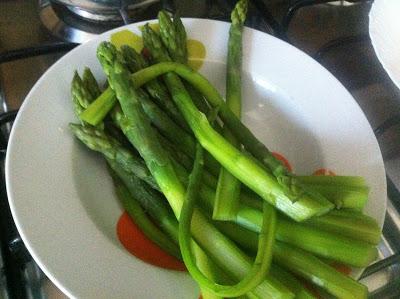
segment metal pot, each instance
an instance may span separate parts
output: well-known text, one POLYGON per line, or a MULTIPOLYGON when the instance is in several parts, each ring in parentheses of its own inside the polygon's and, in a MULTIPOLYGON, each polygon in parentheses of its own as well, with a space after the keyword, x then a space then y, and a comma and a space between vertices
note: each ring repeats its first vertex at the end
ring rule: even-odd
POLYGON ((121 16, 121 10, 133 10, 137 8, 152 4, 160 0, 50 0, 50 2, 57 4, 62 5, 66 7, 74 13, 86 19, 94 21, 105 21, 120 20, 121 16))
POLYGON ((142 0, 50 0, 53 2, 61 4, 70 7, 74 7, 82 9, 90 12, 97 13, 105 13, 110 10, 114 11, 118 9, 142 2, 145 2, 142 0))

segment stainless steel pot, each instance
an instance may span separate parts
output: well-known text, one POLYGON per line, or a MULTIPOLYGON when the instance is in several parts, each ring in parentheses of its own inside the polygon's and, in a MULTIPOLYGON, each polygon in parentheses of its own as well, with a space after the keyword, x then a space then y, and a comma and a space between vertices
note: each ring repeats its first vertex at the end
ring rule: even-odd
POLYGON ((105 13, 109 11, 114 11, 117 9, 142 2, 145 2, 142 0, 50 0, 53 2, 61 4, 69 7, 73 7, 82 9, 90 12, 97 13, 105 13))
POLYGON ((50 0, 50 2, 59 5, 66 7, 76 15, 88 20, 101 22, 104 21, 121 21, 121 16, 124 17, 124 13, 129 10, 130 11, 144 7, 161 0, 50 0))

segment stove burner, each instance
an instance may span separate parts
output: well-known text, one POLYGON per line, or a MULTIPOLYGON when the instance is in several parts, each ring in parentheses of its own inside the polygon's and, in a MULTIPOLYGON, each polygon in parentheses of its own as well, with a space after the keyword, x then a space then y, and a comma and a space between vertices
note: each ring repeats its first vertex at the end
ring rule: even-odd
POLYGON ((84 10, 78 7, 71 6, 67 6, 48 0, 41 0, 39 3, 39 12, 40 18, 44 26, 49 30, 51 34, 63 40, 74 43, 83 43, 108 30, 121 26, 125 24, 153 18, 157 15, 153 13, 161 9, 160 0, 148 0, 133 4, 124 9, 118 10, 119 9, 103 11, 99 13, 92 11, 84 10))

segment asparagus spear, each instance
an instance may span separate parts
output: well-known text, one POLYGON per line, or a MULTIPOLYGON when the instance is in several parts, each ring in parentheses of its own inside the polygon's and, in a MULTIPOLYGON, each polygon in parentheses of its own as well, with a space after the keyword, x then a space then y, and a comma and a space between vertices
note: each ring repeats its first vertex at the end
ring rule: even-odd
POLYGON ((111 137, 106 135, 106 133, 93 127, 85 127, 75 124, 70 124, 69 126, 74 135, 92 150, 100 152, 109 159, 115 160, 122 165, 127 172, 133 173, 138 177, 143 180, 153 188, 159 190, 157 183, 154 180, 146 166, 141 159, 135 156, 128 150, 121 146, 118 141, 111 137))
MULTIPOLYGON (((167 89, 158 79, 154 79, 156 80, 149 81, 144 87, 151 97, 155 99, 171 117, 176 123, 190 133, 190 129, 187 125, 179 111, 171 99, 167 89)), ((136 72, 148 66, 148 64, 146 60, 132 48, 126 45, 121 47, 122 54, 125 60, 127 66, 132 73, 136 72)))
MULTIPOLYGON (((160 213, 156 210, 155 214, 152 214, 152 211, 160 205, 159 203, 162 202, 162 199, 157 199, 157 196, 153 194, 153 195, 149 196, 145 202, 144 204, 149 208, 145 209, 156 219, 157 219, 162 222, 162 220, 167 217, 160 217, 160 213), (153 204, 149 205, 148 201, 149 202, 155 202, 155 204, 153 204)), ((247 244, 251 245, 252 244, 251 240, 249 242, 247 237, 251 235, 251 231, 250 233, 248 230, 246 234, 238 234, 238 231, 240 231, 238 227, 236 227, 233 236, 237 236, 235 237, 241 236, 242 241, 243 241, 247 244)), ((134 191, 139 189, 135 185, 134 184, 133 187, 129 189, 134 191)), ((131 180, 131 178, 128 178, 127 182, 129 187, 129 183, 131 180)), ((257 237, 255 237, 255 243, 254 241, 253 244, 257 244, 257 237)), ((281 225, 282 228, 285 229, 287 225, 281 225)), ((172 225, 172 230, 177 228, 172 225)), ((211 200, 213 200, 214 196, 210 196, 211 200)), ((123 167, 120 167, 120 171, 123 170, 123 167)), ((280 226, 278 221, 278 228, 280 226)), ((252 248, 254 249, 256 246, 252 248)))
POLYGON ((92 97, 91 93, 90 93, 77 72, 75 71, 72 82, 71 87, 71 92, 74 105, 75 113, 79 116, 90 104, 92 97))
MULTIPOLYGON (((308 194, 304 194, 294 203, 289 195, 273 176, 247 156, 242 154, 213 129, 208 122, 204 115, 200 113, 191 101, 190 97, 176 75, 172 73, 167 73, 164 77, 175 102, 199 141, 202 145, 211 155, 240 180, 264 199, 297 221, 301 221, 309 218, 315 215, 323 214, 333 208, 332 204, 323 198, 311 199, 308 194)), ((145 26, 143 30, 143 36, 145 45, 151 52, 155 59, 162 60, 166 55, 158 36, 153 32, 149 26, 145 26)), ((146 69, 139 72, 146 72, 146 69)), ((195 73, 191 69, 190 73, 195 73)))
MULTIPOLYGON (((95 125, 99 123, 115 104, 116 100, 114 92, 108 87, 88 108, 82 112, 82 107, 77 100, 74 100, 75 110, 82 120, 90 124, 95 125)), ((310 176, 307 177, 301 176, 296 178, 304 184, 312 186, 317 183, 320 188, 319 191, 326 196, 330 193, 323 193, 326 188, 322 188, 321 185, 333 184, 341 186, 350 182, 361 183, 363 184, 362 178, 348 177, 340 177, 336 176, 332 177, 310 176)), ((358 209, 362 208, 366 198, 366 191, 361 191, 360 193, 350 190, 347 194, 343 194, 343 192, 348 192, 344 189, 339 192, 335 191, 335 197, 339 198, 336 204, 339 204, 342 208, 355 207, 358 209), (347 197, 343 200, 343 195, 347 197)), ((140 74, 133 75, 137 86, 141 85, 148 80, 147 75, 157 76, 167 71, 175 70, 176 65, 165 65, 164 63, 165 68, 159 68, 154 75, 154 69, 146 69, 147 76, 143 76, 143 72, 139 72, 140 74)), ((362 186, 348 186, 351 187, 364 187, 362 186)), ((309 186, 308 189, 312 189, 309 186)))
MULTIPOLYGON (((332 259, 359 266, 364 266, 370 263, 376 252, 376 248, 367 244, 355 241, 364 235, 371 236, 379 236, 379 228, 374 221, 370 221, 366 224, 361 218, 358 222, 353 223, 352 218, 342 216, 336 217, 329 215, 319 217, 315 217, 310 220, 315 221, 320 218, 319 223, 325 224, 325 229, 330 231, 337 232, 336 234, 325 232, 318 228, 318 223, 312 228, 309 227, 308 221, 303 224, 299 224, 285 219, 281 215, 278 219, 278 223, 277 238, 314 253, 332 259), (347 231, 352 233, 347 235, 353 239, 344 238, 339 235, 347 231), (360 230, 363 234, 359 234, 360 230)), ((89 127, 85 127, 78 125, 71 125, 71 129, 76 136, 91 149, 102 153, 108 158, 113 160, 119 163, 120 167, 142 179, 153 188, 158 188, 151 175, 142 160, 138 158, 116 142, 112 142, 112 139, 103 132, 89 127), (114 154, 119 152, 122 154, 114 154)), ((256 232, 260 231, 262 220, 262 214, 259 210, 242 205, 235 222, 256 232)), ((199 190, 201 199, 208 204, 208 207, 212 207, 215 195, 214 191, 204 184, 199 190)), ((178 175, 180 181, 185 185, 188 183, 188 171, 173 160, 172 161, 174 169, 178 175)))
POLYGON ((118 161, 107 158, 106 159, 109 165, 113 171, 123 183, 129 191, 132 196, 137 200, 146 212, 150 215, 152 219, 156 220, 160 227, 170 238, 175 244, 178 244, 178 221, 173 217, 173 213, 166 200, 162 194, 152 189, 143 181, 142 181, 132 173, 126 171, 122 165, 118 161))
POLYGON ((198 282, 200 286, 208 289, 219 296, 230 297, 235 297, 243 295, 250 291, 262 282, 269 269, 271 261, 271 253, 274 237, 276 218, 275 210, 270 206, 265 203, 263 221, 263 227, 259 237, 259 243, 256 258, 252 268, 246 276, 241 281, 236 284, 231 286, 221 285, 209 280, 197 267, 190 248, 190 225, 197 196, 197 191, 201 183, 201 179, 203 163, 203 150, 198 143, 197 147, 193 170, 190 176, 185 201, 182 208, 179 226, 179 242, 183 259, 188 270, 194 279, 198 282))
MULTIPOLYGON (((145 161, 148 167, 170 204, 177 218, 179 217, 185 194, 184 189, 177 176, 174 170, 170 159, 160 146, 153 128, 151 126, 149 120, 145 118, 141 105, 137 98, 137 92, 130 83, 129 73, 119 61, 117 57, 111 69, 109 80, 111 86, 116 94, 126 118, 127 128, 124 133, 139 152, 145 161)), ((191 228, 192 234, 201 247, 224 269, 236 278, 241 278, 248 270, 250 266, 250 262, 244 253, 239 250, 233 243, 217 230, 213 226, 204 216, 200 211, 196 209, 193 215, 191 228)), ((280 296, 288 298, 293 297, 292 293, 280 284, 267 279, 254 289, 254 293, 262 297, 271 297, 280 296)), ((107 47, 100 45, 98 51, 108 51, 107 47)))
POLYGON ((271 275, 277 278, 282 281, 284 281, 286 286, 289 287, 290 290, 296 294, 296 298, 299 299, 309 299, 316 298, 296 277, 289 272, 285 270, 279 266, 275 264, 273 264, 270 271, 271 275))
POLYGON ((170 56, 172 60, 183 64, 187 64, 186 32, 184 27, 179 18, 175 18, 173 22, 165 11, 160 11, 158 15, 158 19, 160 28, 160 36, 163 43, 167 48, 170 56))
POLYGON ((292 247, 291 246, 281 242, 276 242, 274 248, 274 259, 279 264, 283 266, 299 276, 311 281, 317 285, 327 290, 331 294, 340 298, 352 298, 356 299, 367 298, 368 291, 365 286, 347 276, 340 273, 310 254, 292 247))
POLYGON ((369 192, 369 188, 366 184, 364 178, 358 177, 341 176, 340 178, 335 176, 297 176, 298 180, 309 187, 330 198, 338 208, 345 208, 356 209, 361 211, 364 207, 368 199, 369 192))
MULTIPOLYGON (((128 189, 117 176, 116 173, 112 175, 114 183, 116 194, 118 198, 127 212, 144 233, 147 236, 156 244, 166 251, 166 252, 179 259, 181 259, 181 254, 178 246, 157 227, 148 217, 137 200, 132 196, 128 189)), ((171 217, 167 216, 157 220, 160 222, 163 227, 163 221, 168 220, 173 218, 171 217)), ((116 162, 109 160, 110 167, 114 169, 118 167, 117 165, 112 165, 116 162)), ((136 180, 130 180, 131 184, 135 185, 135 189, 141 182, 133 182, 136 180)), ((134 190, 135 194, 142 196, 137 190, 134 190)), ((175 227, 179 224, 175 221, 175 227)), ((124 172, 123 168, 119 169, 124 172)))
POLYGON ((81 93, 79 90, 81 87, 82 80, 77 72, 75 71, 71 85, 71 90, 73 106, 75 115, 79 118, 80 114, 86 109, 81 105, 80 93, 81 93))
MULTIPOLYGON (((299 178, 305 186, 318 186, 320 192, 329 200, 335 204, 337 208, 356 208, 361 209, 367 200, 368 191, 364 181, 360 177, 337 176, 326 179, 321 179, 317 176, 304 176, 299 178)), ((179 146, 172 154, 178 154, 181 150, 192 158, 194 155, 194 142, 193 138, 180 128, 173 123, 164 112, 148 99, 143 99, 141 101, 151 121, 169 140, 179 146)), ((217 174, 219 167, 214 159, 207 155, 205 155, 206 165, 212 174, 217 174)), ((216 186, 216 182, 208 180, 209 186, 213 187, 216 186)), ((263 207, 260 201, 259 206, 263 207)), ((209 174, 206 179, 210 179, 209 174)), ((245 196, 248 191, 243 194, 245 196)))
MULTIPOLYGON (((284 241, 292 245, 305 250, 316 255, 357 267, 365 267, 375 260, 377 255, 377 250, 375 246, 359 240, 352 235, 350 238, 315 227, 311 227, 305 224, 289 220, 281 214, 278 218, 276 237, 277 240, 284 241)), ((261 211, 256 209, 241 205, 238 210, 237 218, 235 219, 235 223, 252 231, 259 232, 261 227, 262 219, 261 211)), ((204 185, 200 190, 201 199, 208 209, 212 207, 214 192, 204 185)))
MULTIPOLYGON (((310 227, 307 222, 303 223, 296 223, 281 215, 279 215, 276 236, 277 239, 283 241, 318 255, 334 260, 358 267, 365 267, 375 260, 377 252, 376 248, 370 244, 363 242, 365 238, 357 232, 362 231, 371 234, 376 231, 379 237, 380 233, 379 227, 374 222, 368 223, 361 217, 358 223, 364 227, 354 227, 348 219, 343 219, 342 223, 332 222, 332 215, 325 220, 325 216, 315 217, 311 219, 322 218, 319 222, 323 224, 327 228, 325 231, 318 228, 318 226, 310 227), (348 237, 343 237, 342 234, 336 232, 340 229, 348 233, 348 237)), ((241 205, 237 216, 233 221, 256 232, 260 232, 262 220, 262 212, 256 209, 241 205)), ((200 197, 207 206, 212 209, 214 202, 214 191, 205 184, 198 189, 200 197)), ((175 170, 180 180, 184 185, 188 184, 188 171, 178 163, 172 159, 175 170)))
MULTIPOLYGON (((154 103, 149 98, 146 94, 140 92, 140 101, 146 114, 149 118, 153 125, 165 136, 170 140, 180 145, 186 155, 194 157, 195 153, 195 139, 190 135, 170 120, 166 114, 154 103)), ((205 161, 206 165, 210 172, 214 174, 218 172, 219 167, 218 163, 208 154, 205 154, 205 161)))
MULTIPOLYGON (((293 273, 321 287, 339 298, 366 298, 367 288, 351 278, 341 273, 311 254, 280 241, 276 241, 273 250, 273 262, 287 269, 293 273)), ((257 234, 239 227, 233 227, 226 223, 220 223, 218 227, 221 227, 222 231, 240 244, 244 244, 254 252, 256 250, 257 238, 257 234)), ((272 270, 271 275, 276 273, 272 270)), ((280 278, 279 274, 275 277, 280 278)))
POLYGON ((115 95, 112 89, 108 87, 93 103, 79 115, 80 119, 85 122, 91 125, 95 126, 99 124, 106 116, 111 110, 117 102, 115 95))
POLYGON ((85 67, 82 77, 82 80, 88 91, 90 92, 91 96, 91 102, 98 97, 101 93, 98 83, 95 78, 93 74, 90 69, 91 68, 85 67))
MULTIPOLYGON (((181 258, 180 252, 177 245, 178 241, 178 223, 171 210, 166 204, 165 198, 160 194, 145 186, 147 182, 142 181, 136 177, 134 172, 128 172, 125 168, 125 163, 120 160, 114 160, 108 157, 103 153, 105 149, 96 148, 97 151, 102 152, 112 170, 112 176, 115 182, 117 195, 126 210, 136 223, 150 239, 166 251, 178 258, 181 258), (165 236, 147 217, 142 207, 152 218, 169 237, 165 236), (135 199, 138 198, 139 206, 135 199), (133 194, 135 197, 134 199, 131 194, 133 194), (172 243, 168 237, 173 241, 172 243)), ((218 275, 221 275, 220 271, 211 261, 207 260, 205 255, 202 250, 194 246, 196 254, 196 259, 201 265, 202 271, 218 271, 218 275)), ((89 135, 81 140, 88 146, 89 135)), ((85 129, 81 126, 75 126, 74 131, 85 129)), ((97 144, 98 146, 105 145, 105 143, 99 143, 91 142, 91 144, 97 144)), ((203 290, 203 298, 212 298, 206 296, 203 290)))
MULTIPOLYGON (((241 113, 241 77, 242 55, 242 37, 243 25, 246 17, 248 0, 239 0, 231 14, 231 24, 229 33, 228 48, 227 73, 226 86, 226 101, 227 105, 240 120, 241 113)), ((213 219, 220 220, 235 220, 239 206, 240 186, 240 181, 238 180, 224 168, 221 167, 216 194, 216 199, 214 204, 213 219)), ((223 136, 233 145, 240 149, 240 145, 236 139, 225 126, 223 136)))
POLYGON ((366 186, 366 182, 364 178, 359 176, 327 176, 313 175, 311 176, 297 176, 298 180, 302 181, 301 182, 313 185, 321 185, 328 186, 326 185, 335 186, 358 187, 364 187, 366 186))
MULTIPOLYGON (((165 11, 159 11, 158 17, 160 28, 160 37, 168 52, 168 61, 173 61, 188 65, 188 55, 186 43, 187 43, 187 37, 185 29, 179 17, 175 16, 172 22, 169 16, 165 11)), ((210 109, 205 100, 203 96, 195 89, 191 85, 184 82, 185 87, 189 93, 194 103, 199 110, 206 114, 209 114, 210 109)))
MULTIPOLYGON (((125 209, 148 237, 166 251, 178 258, 182 258, 178 247, 168 239, 164 241, 165 237, 152 222, 148 219, 144 211, 130 195, 128 189, 122 184, 121 180, 125 181, 130 190, 140 198, 140 202, 146 210, 165 232, 166 231, 175 243, 178 243, 178 222, 173 216, 170 210, 164 205, 164 201, 154 193, 150 195, 147 191, 145 187, 143 191, 143 185, 135 179, 135 177, 125 171, 117 162, 108 160, 110 165, 116 172, 113 178, 116 182, 116 188, 117 194, 122 202, 125 209), (118 173, 120 179, 115 177, 118 173)), ((202 272, 212 276, 215 280, 224 274, 207 256, 194 242, 193 245, 193 250, 196 256, 196 261, 202 272)), ((204 299, 218 298, 208 293, 208 290, 202 288, 202 295, 204 299)))
MULTIPOLYGON (((308 225, 318 229, 341 235, 349 238, 369 243, 375 245, 379 243, 381 236, 381 230, 376 221, 372 218, 358 211, 342 209, 338 210, 333 210, 326 214, 321 216, 313 217, 302 224, 308 225)), ((262 201, 260 200, 252 194, 246 193, 245 192, 241 194, 241 203, 248 207, 260 210, 262 209, 262 201)), ((210 182, 207 183, 210 187, 210 182)))
MULTIPOLYGON (((165 88, 158 80, 152 80, 145 84, 146 89, 152 97, 158 99, 158 103, 163 107, 165 107, 167 112, 170 112, 171 117, 181 126, 179 127, 173 122, 164 111, 163 111, 149 99, 146 95, 142 93, 141 102, 144 110, 154 125, 169 139, 181 145, 184 152, 194 158, 195 150, 195 143, 193 137, 181 128, 188 128, 188 127, 182 116, 170 98, 168 91, 165 88)), ((126 65, 132 73, 146 67, 147 65, 146 61, 133 49, 127 46, 122 46, 122 53, 126 65)), ((218 173, 219 166, 213 158, 206 154, 205 158, 207 167, 214 173, 218 173)), ((103 63, 109 58, 106 56, 102 56, 103 63)))
POLYGON ((374 218, 352 211, 348 215, 348 212, 344 210, 338 210, 336 211, 332 211, 325 215, 319 217, 315 217, 307 221, 305 224, 334 233, 335 233, 358 240, 367 242, 376 246, 380 241, 381 237, 381 230, 374 218))

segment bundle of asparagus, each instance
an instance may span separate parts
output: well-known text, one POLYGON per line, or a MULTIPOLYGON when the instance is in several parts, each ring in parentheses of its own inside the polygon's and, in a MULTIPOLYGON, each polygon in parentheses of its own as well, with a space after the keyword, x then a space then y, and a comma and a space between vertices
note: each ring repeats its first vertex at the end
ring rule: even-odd
POLYGON ((380 238, 380 229, 374 220, 361 212, 368 196, 368 189, 363 178, 343 176, 322 177, 312 176, 296 176, 288 171, 240 120, 241 100, 241 80, 242 34, 247 8, 247 0, 239 0, 233 11, 228 47, 226 102, 208 80, 187 66, 186 33, 180 18, 171 19, 164 11, 159 13, 160 33, 155 32, 147 24, 142 31, 144 43, 151 60, 125 45, 119 51, 110 42, 103 42, 98 46, 97 56, 108 79, 109 86, 103 93, 89 69, 85 69, 82 79, 76 72, 72 84, 72 98, 75 111, 82 123, 69 125, 75 136, 89 148, 102 154, 106 160, 115 183, 117 194, 126 210, 149 238, 170 254, 183 260, 190 274, 199 284, 204 298, 238 297, 259 298, 315 298, 298 279, 303 279, 339 298, 367 298, 366 287, 334 269, 329 263, 335 261, 354 267, 365 267, 375 259, 377 254, 376 246, 380 238))

